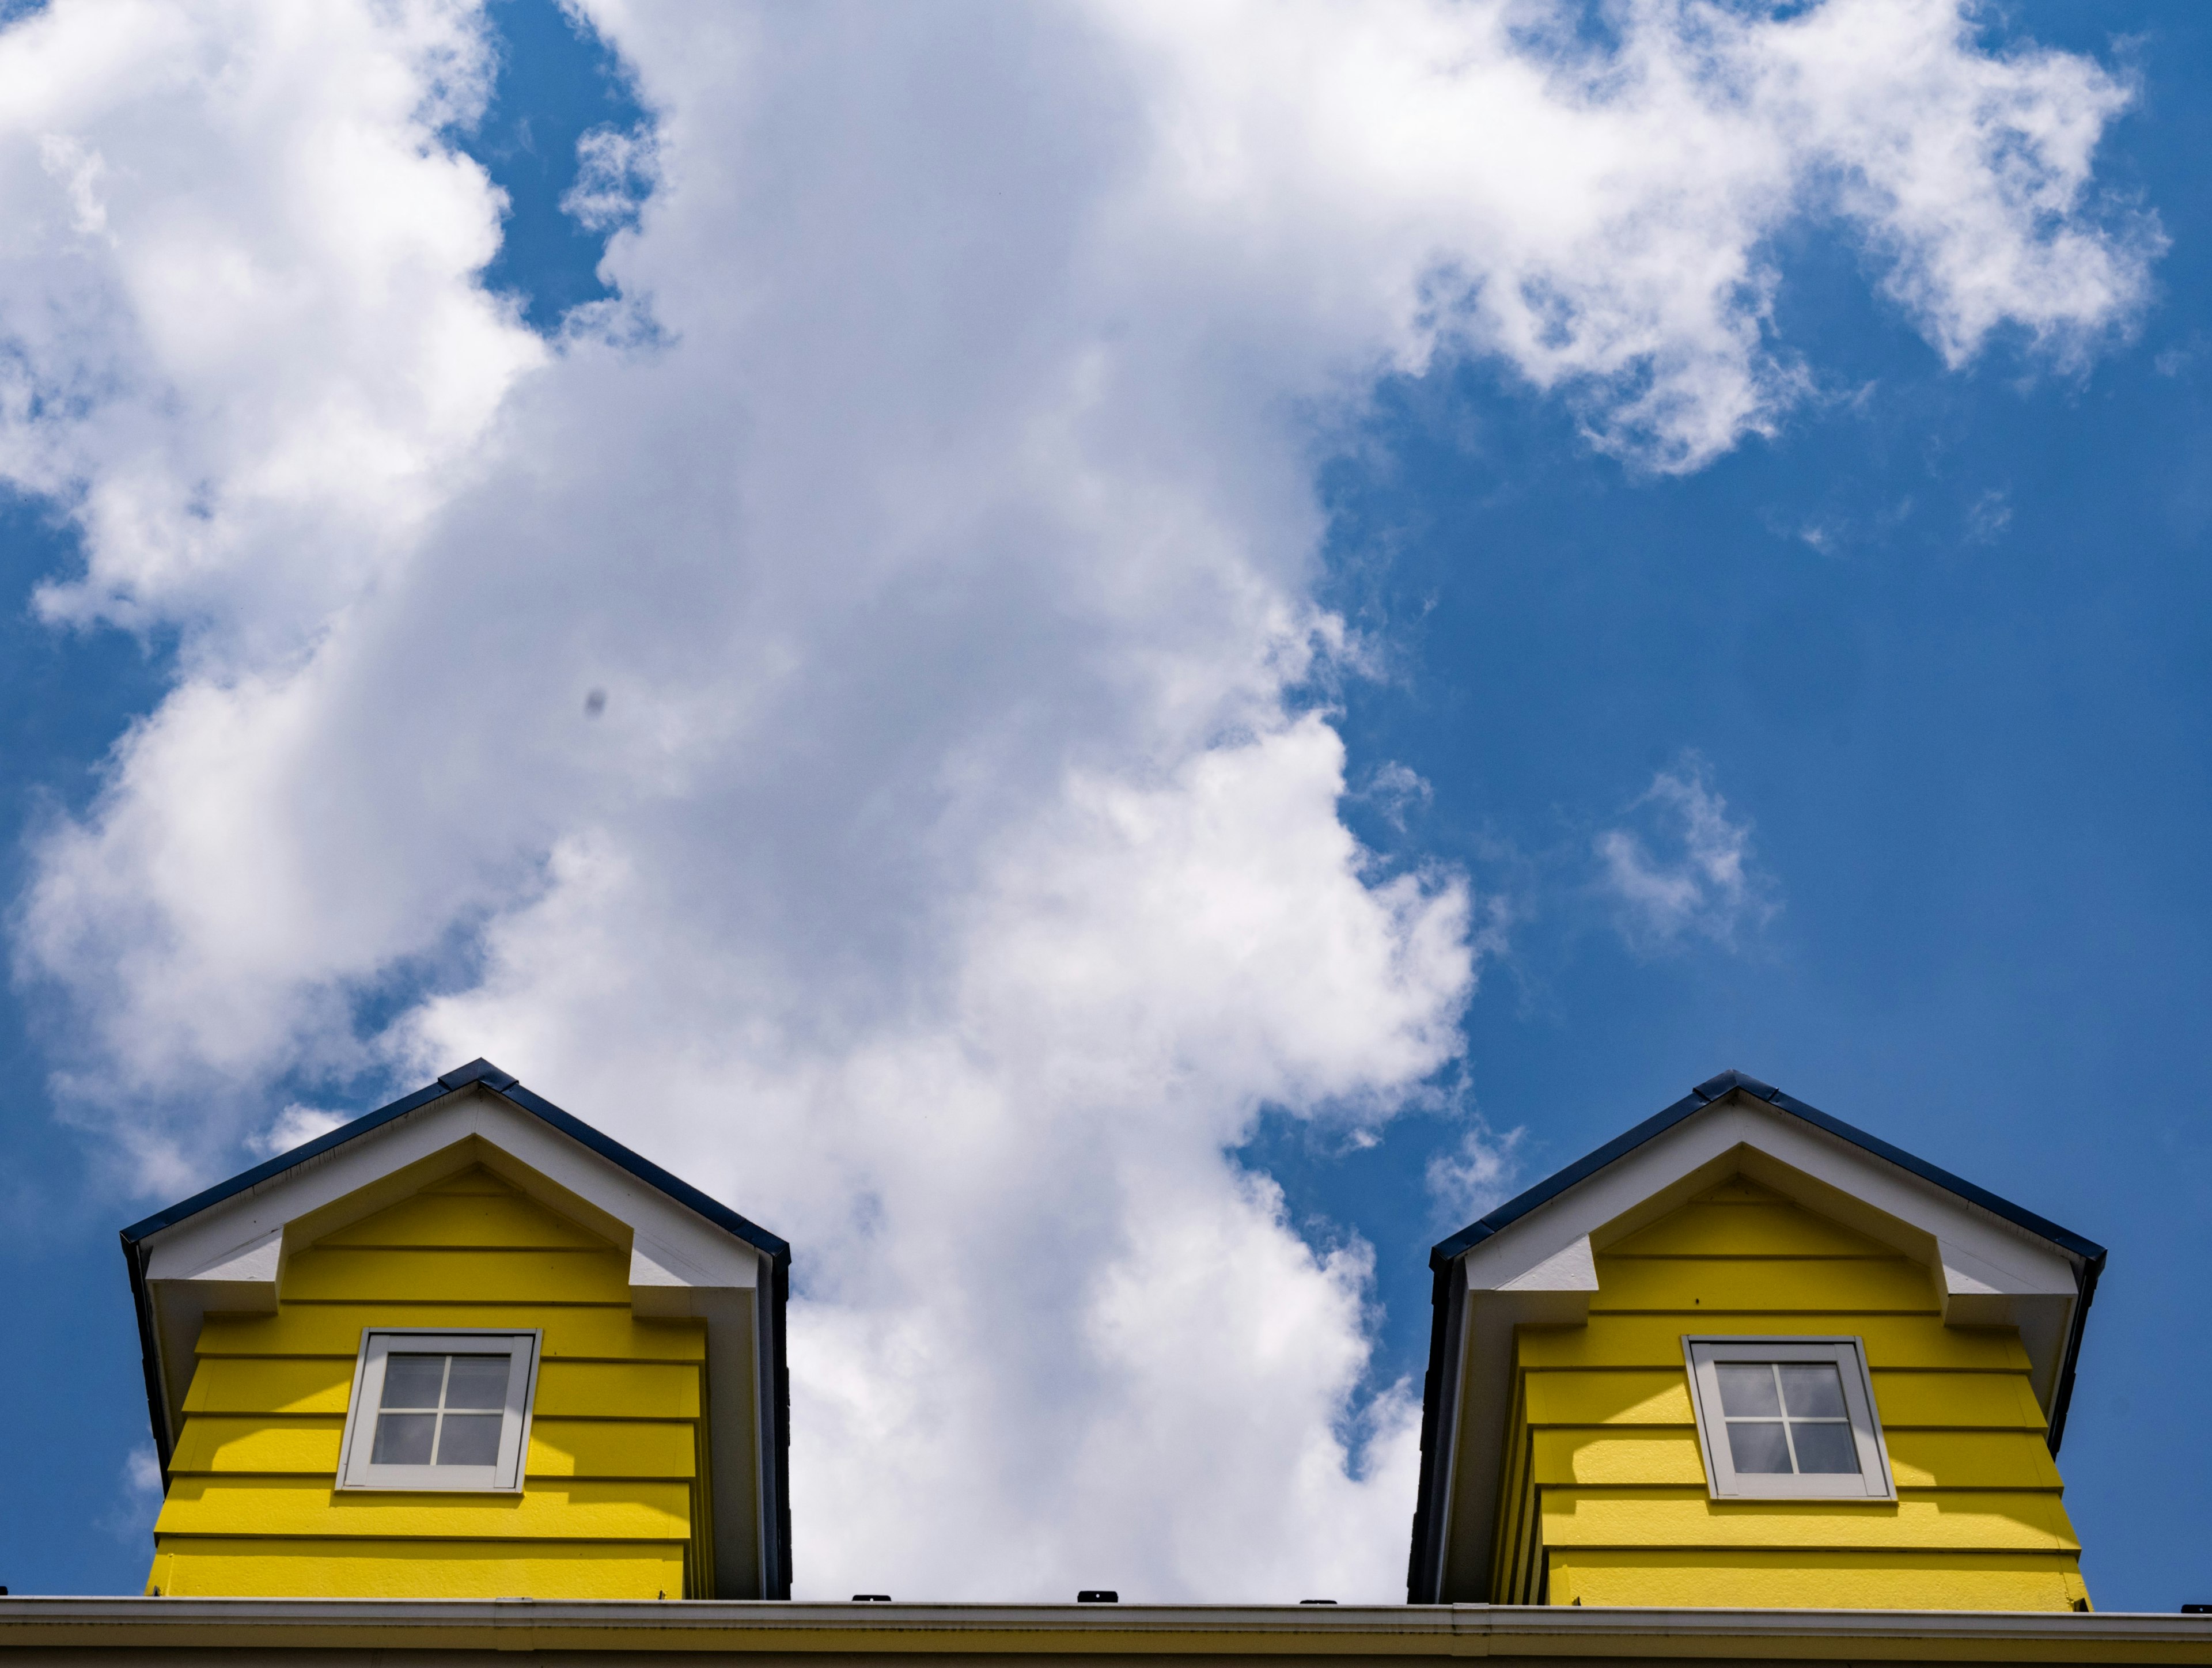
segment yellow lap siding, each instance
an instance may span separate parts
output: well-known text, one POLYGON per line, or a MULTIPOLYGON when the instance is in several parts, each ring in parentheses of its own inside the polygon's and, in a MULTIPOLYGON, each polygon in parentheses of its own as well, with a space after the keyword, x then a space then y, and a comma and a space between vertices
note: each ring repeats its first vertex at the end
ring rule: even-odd
POLYGON ((155 1527, 159 1538, 188 1535, 419 1538, 683 1539, 689 1536, 689 1486, 683 1483, 640 1480, 547 1482, 513 1494, 337 1490, 325 1478, 174 1477, 155 1527))
MULTIPOLYGON (((635 1477, 688 1479, 695 1476, 696 1438, 690 1422, 586 1421, 539 1417, 532 1425, 525 1469, 526 1477, 635 1477)), ((335 1481, 343 1434, 343 1419, 208 1415, 191 1421, 172 1460, 172 1472, 312 1476, 335 1481)))
MULTIPOLYGON (((698 1416, 700 1369, 695 1366, 655 1362, 546 1361, 540 1365, 535 1407, 541 1416, 690 1420, 698 1416)), ((185 1404, 185 1412, 297 1414, 345 1412, 355 1367, 353 1358, 219 1357, 199 1362, 185 1404)))
POLYGON ((703 1361, 704 1322, 688 1319, 636 1319, 627 1302, 601 1307, 498 1304, 304 1303, 289 1298, 282 1314, 267 1316, 212 1315, 204 1322, 197 1352, 202 1360, 213 1356, 327 1356, 354 1359, 365 1326, 398 1326, 502 1328, 532 1326, 544 1330, 543 1359, 703 1361))
POLYGON ((354 1368, 353 1360, 270 1358, 244 1360, 217 1358, 199 1360, 183 1404, 190 1430, 190 1416, 202 1413, 343 1414, 347 1408, 354 1368))
MULTIPOLYGON (((1550 1427, 1532 1433, 1536 1484, 1686 1485, 1704 1489, 1706 1480, 1694 1427, 1675 1430, 1550 1427)), ((1891 1430, 1887 1436, 1895 1482, 1901 1488, 2046 1489, 2056 1495, 2061 1485, 2057 1470, 2040 1439, 2027 1433, 1891 1430)))
POLYGON ((394 1542, 297 1540, 287 1543, 216 1539, 165 1544, 156 1555, 148 1586, 172 1597, 276 1596, 307 1598, 465 1598, 535 1596, 582 1599, 647 1599, 680 1597, 685 1587, 681 1545, 650 1543, 507 1543, 423 1540, 394 1542))
POLYGON ((1597 1314, 1583 1326, 1523 1329, 1525 1365, 1534 1368, 1682 1368, 1682 1335, 1697 1332, 1756 1335, 1853 1335, 1864 1338, 1871 1368, 1912 1367, 2025 1374, 2031 1369, 2025 1350, 2011 1329, 1948 1327, 1936 1315, 1864 1314, 1844 1309, 1784 1312, 1732 1312, 1708 1319, 1698 1308, 1687 1307, 1674 1314, 1597 1314))
POLYGON ((2069 1556, 1957 1552, 1876 1555, 1796 1551, 1781 1554, 1577 1550, 1551 1555, 1549 1602, 1589 1605, 1863 1608, 1935 1610, 1974 1609, 2069 1610, 2088 1596, 2069 1556))
POLYGON ((1608 1423, 1668 1425, 1692 1425, 1694 1417, 1685 1374, 1679 1362, 1669 1370, 1555 1371, 1529 1370, 1523 1374, 1528 1416, 1531 1424, 1590 1425, 1608 1423))
POLYGON ((629 1302, 628 1259, 611 1252, 526 1250, 356 1249, 308 1250, 291 1257, 284 1271, 284 1296, 297 1301, 402 1301, 445 1299, 477 1302, 625 1303, 629 1302))
MULTIPOLYGON (((1534 1369, 1524 1375, 1528 1416, 1533 1425, 1693 1425, 1694 1418, 1677 1341, 1675 1364, 1665 1369, 1534 1369)), ((2025 1374, 1875 1369, 1872 1375, 1879 1414, 1887 1428, 1917 1426, 2043 1432, 2046 1424, 2025 1374)))
POLYGON ((2010 1428, 2042 1434, 2048 1425, 2025 1371, 2003 1374, 1884 1370, 1877 1367, 1871 1374, 1879 1414, 1886 1428, 1915 1426, 1959 1428, 2010 1428))
POLYGON ((613 1249, 605 1240, 519 1194, 459 1197, 427 1193, 393 1205, 367 1219, 325 1235, 317 1242, 319 1247, 406 1248, 574 1249, 607 1252, 613 1249))
POLYGON ((1778 1196, 1729 1203, 1709 1194, 1705 1200, 1675 1211, 1641 1230, 1606 1247, 1607 1254, 1614 1258, 1687 1256, 1699 1259, 1735 1256, 1896 1259, 1898 1251, 1778 1196))
POLYGON ((1544 1489, 1541 1497, 1542 1528, 1546 1545, 1664 1548, 1939 1548, 1950 1550, 2078 1551, 2078 1542, 2057 1497, 2041 1493, 1953 1490, 1905 1495, 1896 1502, 1711 1501, 1703 1489, 1589 1488, 1544 1489))
POLYGON ((1599 1289, 1591 1301, 1591 1313, 1645 1311, 1673 1313, 1693 1307, 1712 1312, 1900 1313, 1938 1314, 1939 1303, 1925 1269, 1901 1259, 1771 1260, 1742 1258, 1696 1259, 1625 1259, 1606 1257, 1599 1260, 1599 1289))

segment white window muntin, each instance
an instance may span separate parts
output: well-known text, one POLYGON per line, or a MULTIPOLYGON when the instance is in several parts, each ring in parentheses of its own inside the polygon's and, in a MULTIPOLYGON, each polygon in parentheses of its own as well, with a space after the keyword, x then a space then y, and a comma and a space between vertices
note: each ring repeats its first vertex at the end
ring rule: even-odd
POLYGON ((451 1491, 516 1492, 520 1488, 542 1337, 538 1330, 368 1328, 363 1332, 342 1447, 338 1482, 340 1488, 451 1491), (495 1447, 491 1440, 493 1418, 498 1420, 495 1447))
POLYGON ((1711 1497, 1717 1499, 1812 1499, 1894 1501, 1895 1493, 1861 1338, 1854 1337, 1685 1337, 1683 1341, 1695 1416, 1711 1497), (1765 1449, 1762 1464, 1787 1459, 1790 1469, 1738 1469, 1738 1447, 1765 1449), (1745 1369, 1759 1365, 1775 1371, 1772 1403, 1745 1369), (1828 1395, 1826 1375, 1801 1370, 1830 1366, 1841 1396, 1840 1411, 1828 1395), (1724 1395, 1723 1368, 1729 1368, 1730 1393, 1724 1395), (1848 1471, 1838 1465, 1846 1455, 1856 1464, 1848 1471), (1758 1393, 1755 1402, 1741 1393, 1747 1388, 1758 1393), (1800 1386, 1815 1393, 1792 1397, 1800 1386))

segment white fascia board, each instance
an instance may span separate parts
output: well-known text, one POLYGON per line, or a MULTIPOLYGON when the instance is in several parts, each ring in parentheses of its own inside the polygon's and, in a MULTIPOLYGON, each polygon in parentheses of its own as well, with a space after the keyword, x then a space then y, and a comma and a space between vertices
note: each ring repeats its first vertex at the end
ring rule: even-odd
POLYGON ((1592 1235, 1597 1249, 1678 1206, 1724 1170, 1741 1169, 1759 1181, 1938 1269, 1956 1269, 1971 1281, 1956 1288, 1965 1295, 1988 1292, 2072 1296, 2078 1286, 2076 1263, 2067 1253, 1981 1207, 1739 1089, 1698 1113, 1464 1253, 1470 1284, 1506 1289, 1518 1276, 1542 1265, 1578 1238, 1592 1235))
MULTIPOLYGON (((694 1284, 750 1286, 758 1280, 759 1253, 642 1180, 495 1094, 471 1084, 147 1237, 149 1281, 170 1281, 190 1276, 287 1226, 362 1192, 395 1172, 433 1157, 472 1135, 581 1199, 658 1247, 661 1267, 690 1271, 694 1284)), ((527 1190, 529 1176, 507 1174, 527 1190)))

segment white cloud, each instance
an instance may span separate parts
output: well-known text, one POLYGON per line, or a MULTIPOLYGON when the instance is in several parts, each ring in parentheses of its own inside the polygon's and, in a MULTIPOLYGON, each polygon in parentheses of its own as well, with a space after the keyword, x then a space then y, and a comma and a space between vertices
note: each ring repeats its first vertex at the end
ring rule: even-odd
POLYGON ((1730 946, 1743 930, 1765 925, 1776 910, 1773 882, 1754 864, 1749 822, 1729 820, 1726 800, 1711 786, 1711 772, 1692 755, 1675 768, 1660 772, 1630 810, 1643 813, 1644 828, 1618 827, 1601 832, 1593 843, 1601 867, 1601 887, 1613 905, 1620 931, 1633 946, 1646 948, 1670 945, 1692 934, 1730 946))
POLYGON ((657 180, 658 160, 655 137, 649 127, 627 132, 607 125, 586 132, 577 141, 578 172, 574 184, 561 200, 561 209, 576 219, 586 229, 601 233, 635 223, 639 209, 657 180))
POLYGON ((121 1541, 136 1545, 143 1544, 149 1537, 163 1501, 163 1479, 155 1451, 150 1443, 136 1446, 126 1454, 119 1473, 118 1495, 107 1513, 96 1520, 96 1525, 121 1541))
POLYGON ((349 1122, 350 1114, 295 1103, 286 1106, 264 1131, 245 1136, 242 1145, 256 1155, 266 1159, 297 1148, 349 1122))
POLYGON ((1514 1155, 1526 1131, 1519 1126, 1500 1135, 1479 1117, 1468 1116, 1454 1146, 1431 1158, 1425 1168, 1425 1182, 1443 1221, 1455 1228, 1479 1218, 1510 1197, 1518 1168, 1514 1155))
MULTIPOLYGON (((1799 215, 1839 215, 1878 255, 1896 302, 1954 359, 2010 327, 2063 358, 2131 317, 2149 238, 2100 231, 2087 191, 2089 147, 2125 91, 2080 58, 1984 52, 1948 8, 1856 0, 1773 19, 1691 5, 1631 6, 1613 60, 1561 59, 1528 5, 685 9, 592 7, 657 118, 653 132, 594 150, 571 210, 599 225, 652 182, 605 264, 623 301, 583 313, 550 349, 476 282, 498 239, 498 195, 443 135, 484 96, 482 21, 458 4, 161 7, 61 1, 0 35, 0 472, 74 517, 88 567, 44 596, 50 616, 178 629, 178 686, 119 746, 99 803, 41 831, 15 949, 75 1017, 63 1090, 152 1189, 182 1188, 271 1110, 253 1091, 283 1074, 444 1068, 479 1052, 795 1239, 797 1552, 802 1591, 1054 1597, 1101 1581, 1135 1597, 1390 1597, 1400 1591, 1414 1441, 1402 1386, 1363 1402, 1369 1253, 1303 1244, 1273 1186, 1224 1158, 1263 1107, 1371 1129, 1454 1057, 1476 961, 1507 923, 1448 873, 1383 877, 1340 822, 1343 744, 1289 692, 1347 653, 1312 593, 1322 524, 1310 464, 1380 371, 1472 353, 1576 401, 1596 442, 1654 468, 1689 468, 1780 419, 1810 374, 1770 337, 1768 240, 1799 215), (362 998, 399 992, 398 1017, 362 1035, 362 998)), ((1728 909, 1729 870, 1682 787, 1686 869, 1632 847, 1631 880, 1698 931, 1728 909)), ((1472 1148, 1438 1174, 1463 1196, 1490 1184, 1472 1148)))

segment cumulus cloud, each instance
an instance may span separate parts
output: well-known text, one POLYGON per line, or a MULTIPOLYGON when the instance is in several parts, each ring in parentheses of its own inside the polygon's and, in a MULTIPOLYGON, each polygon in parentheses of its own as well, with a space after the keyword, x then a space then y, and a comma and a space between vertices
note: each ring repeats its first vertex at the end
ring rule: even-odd
POLYGON ((1433 1155, 1425 1168, 1425 1180, 1437 1209, 1439 1220, 1456 1227, 1480 1217, 1510 1197, 1519 1169, 1515 1154, 1526 1131, 1519 1127, 1499 1134, 1478 1116, 1468 1116, 1454 1145, 1433 1155))
POLYGON ((286 1106, 264 1130, 245 1136, 243 1143, 248 1151, 264 1160, 302 1145, 349 1121, 349 1114, 295 1103, 286 1106))
MULTIPOLYGON (((155 1190, 204 1180, 211 1150, 289 1135, 267 1083, 423 1075, 480 1052, 794 1239, 795 1509, 800 1590, 1059 1597, 1097 1580, 1141 1597, 1394 1596, 1416 1462, 1407 1387, 1367 1397, 1369 1252, 1304 1243, 1273 1185, 1225 1159, 1262 1109, 1377 1128, 1455 1058, 1477 961, 1506 923, 1449 870, 1386 873, 1343 826, 1344 744, 1295 694, 1348 653, 1313 592, 1323 523, 1310 465, 1380 373, 1470 355, 1575 402, 1594 442, 1648 468, 1689 469, 1780 420, 1814 373, 1771 337, 1772 234, 1809 215, 1859 240, 1894 302, 1954 361, 2006 330, 2063 361, 2127 324, 2156 237, 2097 204, 2089 158, 2127 89, 2084 58, 1984 45, 1952 6, 1848 0, 1790 10, 1637 3, 1599 46, 1528 3, 1005 9, 586 8, 655 116, 650 132, 592 139, 569 211, 611 234, 604 270, 622 299, 577 313, 549 346, 477 281, 499 240, 499 196, 451 138, 485 97, 487 22, 459 3, 171 6, 59 0, 0 35, 0 473, 72 519, 86 563, 41 594, 49 616, 176 630, 176 687, 119 744, 97 804, 40 830, 15 929, 19 970, 63 1002, 62 1094, 155 1190)), ((1679 862, 1627 840, 1618 872, 1647 918, 1704 931, 1751 892, 1717 795, 1667 776, 1647 809, 1680 823, 1679 862)), ((1468 1148, 1436 1174, 1468 1200, 1497 1179, 1468 1148)))
POLYGON ((1650 789, 1630 808, 1642 826, 1618 826, 1598 834, 1593 846, 1601 867, 1601 888, 1613 903, 1620 931, 1632 945, 1646 949, 1671 945, 1691 935, 1731 946, 1742 931, 1764 925, 1776 910, 1773 882, 1755 866, 1749 822, 1729 819, 1726 800, 1711 785, 1711 771, 1692 755, 1676 767, 1656 773, 1650 789))
POLYGON ((96 1526, 122 1541, 141 1544, 150 1532, 163 1499, 163 1480, 156 1456, 151 1444, 141 1444, 129 1451, 120 1469, 117 1495, 108 1511, 96 1520, 96 1526))

